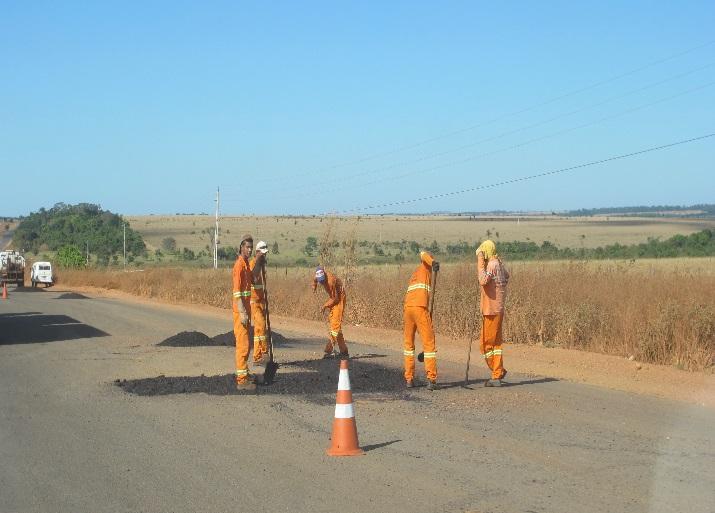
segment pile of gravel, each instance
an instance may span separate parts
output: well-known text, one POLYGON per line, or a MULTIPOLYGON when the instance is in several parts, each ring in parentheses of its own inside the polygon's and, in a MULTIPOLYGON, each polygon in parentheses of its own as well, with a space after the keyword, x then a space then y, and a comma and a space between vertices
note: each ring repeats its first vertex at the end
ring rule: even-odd
POLYGON ((57 299, 88 299, 88 297, 78 293, 74 293, 73 292, 69 293, 64 293, 57 297, 57 299))
POLYGON ((157 345, 161 346, 178 347, 188 347, 207 346, 218 345, 212 339, 202 332, 194 331, 183 331, 164 340, 157 345))
MULTIPOLYGON (((235 336, 232 330, 209 338, 206 334, 196 331, 183 331, 164 340, 156 345, 158 346, 179 347, 219 346, 235 347, 235 336)), ((273 331, 272 336, 274 346, 280 346, 286 344, 286 338, 273 331)))
POLYGON ((228 331, 228 332, 217 335, 211 338, 213 345, 224 346, 235 346, 236 342, 235 341, 235 336, 233 331, 228 331))
MULTIPOLYGON (((228 331, 228 332, 217 335, 212 338, 214 345, 235 346, 235 336, 233 331, 228 331)), ((272 341, 275 347, 283 346, 287 341, 287 339, 279 333, 272 331, 272 341)))

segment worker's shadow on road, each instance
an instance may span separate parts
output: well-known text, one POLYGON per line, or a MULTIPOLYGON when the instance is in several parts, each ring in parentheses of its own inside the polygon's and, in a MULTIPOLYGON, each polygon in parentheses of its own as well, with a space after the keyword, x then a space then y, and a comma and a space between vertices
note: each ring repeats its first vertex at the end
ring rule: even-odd
MULTIPOLYGON (((259 385, 255 394, 261 395, 298 397, 317 404, 334 404, 337 390, 340 363, 339 359, 324 359, 320 358, 282 362, 273 382, 269 385, 259 385)), ((406 391, 402 369, 381 364, 379 360, 387 355, 371 354, 351 356, 349 374, 355 401, 420 400, 419 395, 406 391)), ((236 390, 235 377, 231 374, 211 376, 183 376, 169 377, 162 375, 156 377, 126 380, 116 380, 115 384, 128 393, 143 396, 153 396, 201 393, 212 395, 233 395, 246 394, 236 390)))
MULTIPOLYGON (((543 377, 536 379, 531 379, 519 381, 503 381, 500 388, 507 388, 528 385, 534 385, 559 381, 558 379, 550 377, 543 377)), ((463 388, 473 389, 476 387, 483 387, 488 378, 486 379, 471 379, 465 384, 464 380, 444 383, 440 385, 440 389, 446 389, 462 387, 463 388)))

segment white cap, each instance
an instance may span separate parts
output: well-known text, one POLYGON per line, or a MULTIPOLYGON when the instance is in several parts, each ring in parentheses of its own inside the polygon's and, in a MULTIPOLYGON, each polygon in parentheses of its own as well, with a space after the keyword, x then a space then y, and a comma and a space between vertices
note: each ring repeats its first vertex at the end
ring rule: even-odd
POLYGON ((267 254, 269 252, 266 241, 259 241, 256 247, 256 252, 259 252, 263 254, 267 254))

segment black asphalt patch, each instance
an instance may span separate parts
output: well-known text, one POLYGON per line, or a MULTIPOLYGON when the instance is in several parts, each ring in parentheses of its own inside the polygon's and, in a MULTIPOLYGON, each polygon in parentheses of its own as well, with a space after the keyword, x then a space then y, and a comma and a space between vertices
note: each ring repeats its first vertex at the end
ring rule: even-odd
MULTIPOLYGON (((339 373, 339 359, 320 359, 280 362, 281 366, 273 383, 265 386, 259 385, 255 393, 259 395, 271 395, 298 396, 316 404, 334 404, 339 373)), ((366 400, 422 400, 414 394, 421 394, 420 389, 406 390, 402 370, 382 365, 379 360, 386 355, 374 354, 356 355, 350 359, 350 373, 351 387, 357 400, 364 394, 366 400)), ((125 380, 116 380, 115 384, 128 393, 143 396, 157 396, 179 394, 204 393, 210 395, 235 395, 246 394, 236 390, 235 377, 231 374, 208 376, 203 375, 197 376, 184 376, 168 377, 164 375, 148 378, 125 380)))

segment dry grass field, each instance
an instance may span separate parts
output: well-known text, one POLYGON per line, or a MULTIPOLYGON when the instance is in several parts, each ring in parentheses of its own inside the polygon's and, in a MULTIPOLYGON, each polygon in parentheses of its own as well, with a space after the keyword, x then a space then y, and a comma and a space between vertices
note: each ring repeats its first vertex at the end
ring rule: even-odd
MULTIPOLYGON (((594 217, 522 216, 481 217, 459 216, 411 216, 380 215, 340 218, 312 217, 221 217, 221 244, 225 246, 238 246, 242 234, 248 232, 270 244, 278 242, 279 254, 273 257, 278 263, 291 263, 305 255, 302 251, 308 237, 322 238, 328 223, 333 224, 336 241, 346 240, 354 231, 356 241, 385 242, 415 241, 424 247, 436 241, 441 245, 463 241, 472 243, 488 238, 498 241, 532 241, 540 244, 546 240, 560 247, 589 248, 618 243, 627 245, 646 241, 649 237, 665 239, 676 234, 688 234, 708 228, 715 229, 715 219, 632 217, 594 217)), ((211 246, 214 218, 206 215, 178 215, 174 216, 128 216, 131 226, 142 235, 150 250, 160 248, 163 238, 174 237, 178 248, 186 247, 196 252, 211 246)), ((368 250, 358 247, 358 252, 361 257, 368 250)), ((396 250, 385 247, 387 255, 396 250)))
MULTIPOLYGON (((525 262, 509 265, 512 276, 506 313, 505 336, 507 341, 577 349, 624 356, 634 355, 639 361, 676 366, 683 369, 712 371, 715 346, 715 259, 705 258, 630 262, 534 263, 525 262)), ((62 283, 103 287, 174 302, 198 303, 230 308, 231 279, 229 269, 211 270, 167 268, 127 273, 99 270, 62 271, 59 278, 62 283)), ((351 324, 401 329, 403 299, 408 277, 418 262, 409 265, 371 266, 358 267, 349 289, 344 329, 349 339, 351 324)), ((436 332, 465 338, 479 328, 475 264, 446 264, 440 273, 435 305, 436 332)), ((271 308, 274 313, 320 321, 319 307, 326 298, 321 290, 314 296, 310 291, 311 270, 296 268, 270 269, 271 308)))

